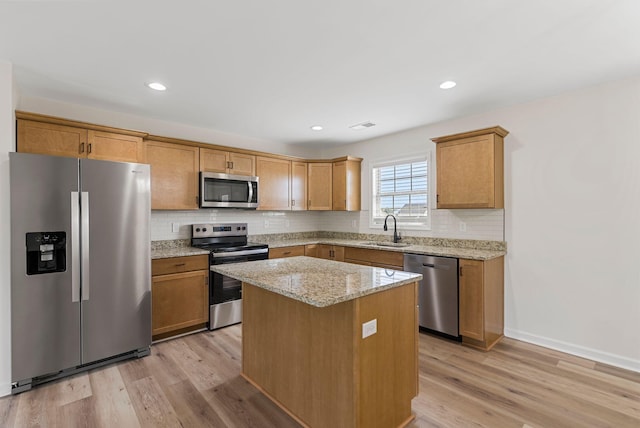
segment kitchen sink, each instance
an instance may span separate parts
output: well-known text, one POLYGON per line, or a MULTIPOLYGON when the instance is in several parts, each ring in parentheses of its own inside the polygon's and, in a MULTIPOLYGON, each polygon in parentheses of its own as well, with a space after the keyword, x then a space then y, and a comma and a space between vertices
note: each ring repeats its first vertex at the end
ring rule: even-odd
POLYGON ((370 246, 391 247, 406 247, 410 245, 411 244, 406 243, 402 243, 384 242, 377 242, 369 241, 367 242, 362 242, 359 244, 364 245, 370 246))

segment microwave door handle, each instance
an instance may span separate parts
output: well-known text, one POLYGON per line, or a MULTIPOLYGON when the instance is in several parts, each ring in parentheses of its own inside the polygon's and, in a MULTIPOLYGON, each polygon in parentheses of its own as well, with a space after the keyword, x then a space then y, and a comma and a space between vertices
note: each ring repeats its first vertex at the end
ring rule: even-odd
POLYGON ((253 189, 252 182, 250 181, 247 182, 248 186, 249 194, 247 203, 251 203, 253 198, 253 189))

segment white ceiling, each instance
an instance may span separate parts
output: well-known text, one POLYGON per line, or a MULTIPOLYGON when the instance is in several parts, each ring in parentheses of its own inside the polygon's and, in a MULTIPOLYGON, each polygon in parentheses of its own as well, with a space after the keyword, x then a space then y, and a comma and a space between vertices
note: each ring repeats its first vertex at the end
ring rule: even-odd
POLYGON ((315 144, 342 144, 555 94, 588 85, 640 75, 640 0, 226 0, 176 1, 152 0, 0 1, 0 59, 14 64, 14 77, 21 95, 42 97, 286 143, 315 144), (145 87, 143 83, 155 80, 164 82, 170 89, 160 94, 145 87), (350 125, 369 120, 378 125, 362 131, 349 130, 350 125), (437 85, 449 78, 458 82, 458 87, 444 92, 437 85), (316 123, 325 126, 323 132, 309 130, 316 123))

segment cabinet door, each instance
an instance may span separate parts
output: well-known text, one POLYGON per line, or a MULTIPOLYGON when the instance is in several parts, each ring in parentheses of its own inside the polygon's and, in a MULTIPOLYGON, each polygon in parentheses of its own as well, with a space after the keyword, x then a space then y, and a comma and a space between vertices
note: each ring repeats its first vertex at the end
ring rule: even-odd
POLYGON ((340 261, 344 261, 345 257, 345 248, 341 246, 328 245, 324 244, 318 244, 315 257, 331 260, 340 261))
POLYGON ((312 257, 319 257, 318 253, 320 252, 318 250, 319 244, 308 244, 306 245, 305 246, 305 256, 312 257))
POLYGON ((106 160, 124 162, 142 162, 144 158, 143 149, 144 151, 142 137, 92 130, 88 130, 88 137, 87 158, 99 160, 106 160))
POLYGON ((217 150, 204 148, 200 148, 199 157, 200 155, 199 161, 200 165, 199 170, 203 172, 208 172, 227 173, 228 163, 228 152, 224 151, 217 150))
POLYGON ((357 211, 361 209, 361 166, 360 161, 347 160, 333 163, 333 210, 352 211, 357 211))
POLYGON ((27 120, 17 120, 17 152, 40 154, 69 157, 85 157, 87 149, 87 130, 79 128, 45 123, 27 120))
POLYGON ((308 163, 308 210, 332 210, 332 163, 308 163))
POLYGON ((291 209, 294 210, 307 210, 307 163, 303 162, 292 162, 291 190, 292 194, 291 209))
POLYGON ((459 307, 460 335, 481 341, 484 340, 484 272, 483 274, 484 265, 483 261, 459 259, 459 307))
POLYGON ((437 159, 437 208, 503 208, 502 191, 503 187, 502 154, 502 139, 496 144, 494 133, 436 144, 437 159))
POLYGON ((291 168, 291 161, 276 158, 262 157, 257 157, 257 164, 256 168, 259 179, 259 205, 258 210, 291 210, 290 186, 291 168))
POLYGON ((190 146, 152 141, 146 141, 145 146, 147 163, 151 164, 151 185, 152 209, 183 210, 198 209, 198 184, 199 148, 190 146))
POLYGON ((256 170, 256 157, 252 155, 230 152, 229 154, 230 168, 229 172, 232 174, 241 175, 251 176, 255 176, 256 170))
POLYGON ((205 323, 208 321, 209 304, 208 299, 208 271, 193 271, 184 273, 156 276, 152 277, 152 334, 157 335, 205 323))

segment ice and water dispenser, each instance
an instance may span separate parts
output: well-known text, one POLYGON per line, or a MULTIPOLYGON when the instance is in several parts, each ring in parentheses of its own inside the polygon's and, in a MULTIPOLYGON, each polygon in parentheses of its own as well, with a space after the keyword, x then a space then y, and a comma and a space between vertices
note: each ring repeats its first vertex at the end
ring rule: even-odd
POLYGON ((64 272, 66 269, 66 232, 34 232, 26 234, 27 268, 27 275, 33 275, 57 272, 64 272))

